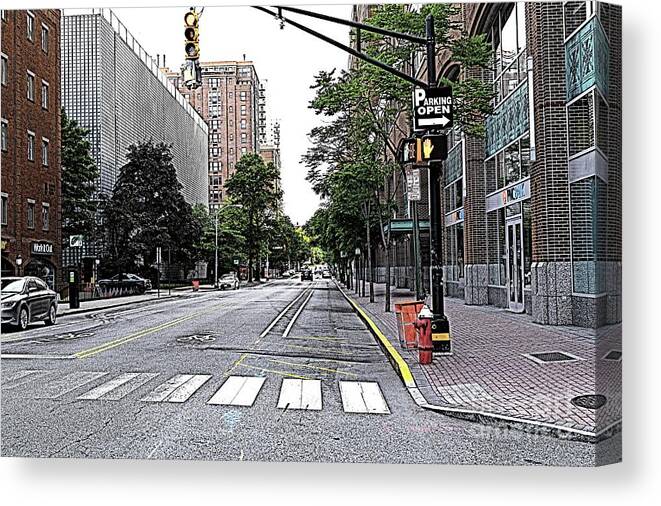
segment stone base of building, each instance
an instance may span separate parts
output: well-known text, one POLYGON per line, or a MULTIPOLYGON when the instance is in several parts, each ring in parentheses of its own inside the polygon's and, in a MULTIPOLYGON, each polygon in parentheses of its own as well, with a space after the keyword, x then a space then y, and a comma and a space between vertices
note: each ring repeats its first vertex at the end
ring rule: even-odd
POLYGON ((490 303, 488 281, 488 266, 485 264, 474 264, 472 265, 466 265, 464 270, 465 276, 464 301, 468 305, 487 305, 490 303))
POLYGON ((445 296, 463 299, 465 299, 465 287, 463 283, 459 281, 445 281, 444 286, 445 290, 444 291, 445 296))

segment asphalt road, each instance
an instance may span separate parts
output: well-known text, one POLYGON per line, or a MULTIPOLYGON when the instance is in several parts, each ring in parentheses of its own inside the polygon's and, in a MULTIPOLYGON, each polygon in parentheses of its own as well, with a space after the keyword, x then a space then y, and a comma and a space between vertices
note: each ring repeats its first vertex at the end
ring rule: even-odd
MULTIPOLYGON (((594 465, 596 445, 494 428, 455 419, 421 409, 413 401, 367 329, 329 279, 302 282, 292 278, 231 292, 200 292, 173 299, 61 318, 54 328, 35 323, 25 332, 2 332, 2 456, 289 461, 489 464, 594 465)), ((599 452, 615 451, 616 440, 605 442, 599 452)))

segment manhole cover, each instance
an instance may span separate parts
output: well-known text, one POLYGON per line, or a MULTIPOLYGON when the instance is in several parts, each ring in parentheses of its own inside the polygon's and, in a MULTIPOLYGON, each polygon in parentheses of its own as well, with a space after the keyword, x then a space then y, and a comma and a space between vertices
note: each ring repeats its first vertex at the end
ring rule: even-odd
POLYGON ((619 350, 611 350, 604 356, 604 360, 619 361, 621 360, 622 356, 622 352, 619 350))
POLYGON ((575 356, 565 352, 555 351, 549 352, 542 352, 527 354, 526 356, 539 363, 566 362, 579 360, 579 358, 575 356))
POLYGON ((592 394, 588 395, 584 395, 575 397, 571 399, 571 403, 578 407, 595 410, 601 407, 606 404, 607 400, 605 396, 600 394, 592 394))

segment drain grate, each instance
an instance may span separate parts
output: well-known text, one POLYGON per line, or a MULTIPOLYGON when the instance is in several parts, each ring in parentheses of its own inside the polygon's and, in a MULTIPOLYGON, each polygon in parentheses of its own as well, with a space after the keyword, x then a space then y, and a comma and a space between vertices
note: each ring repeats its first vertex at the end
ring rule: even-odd
POLYGON ((572 398, 570 402, 574 405, 578 407, 595 410, 605 405, 608 399, 603 395, 599 394, 590 394, 588 395, 583 395, 572 398))
POLYGON ((535 353, 525 354, 526 357, 540 364, 549 363, 568 362, 580 360, 580 358, 566 352, 560 351, 551 351, 547 352, 539 352, 535 353))
POLYGON ((603 358, 604 360, 617 361, 621 361, 622 357, 622 351, 618 350, 610 350, 603 358))

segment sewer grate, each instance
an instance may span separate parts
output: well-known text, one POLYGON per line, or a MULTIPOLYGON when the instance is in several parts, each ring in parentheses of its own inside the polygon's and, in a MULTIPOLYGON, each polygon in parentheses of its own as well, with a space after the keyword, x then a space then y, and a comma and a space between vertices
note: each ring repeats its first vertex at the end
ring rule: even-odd
POLYGON ((617 361, 621 361, 622 357, 622 351, 618 350, 610 350, 603 358, 604 360, 617 361))
POLYGON ((570 402, 578 407, 595 410, 605 405, 608 399, 603 395, 599 394, 590 394, 588 395, 583 395, 572 398, 570 402))
POLYGON ((568 362, 580 360, 580 358, 566 352, 558 351, 551 351, 549 352, 541 352, 526 354, 524 356, 540 364, 549 363, 568 362))

